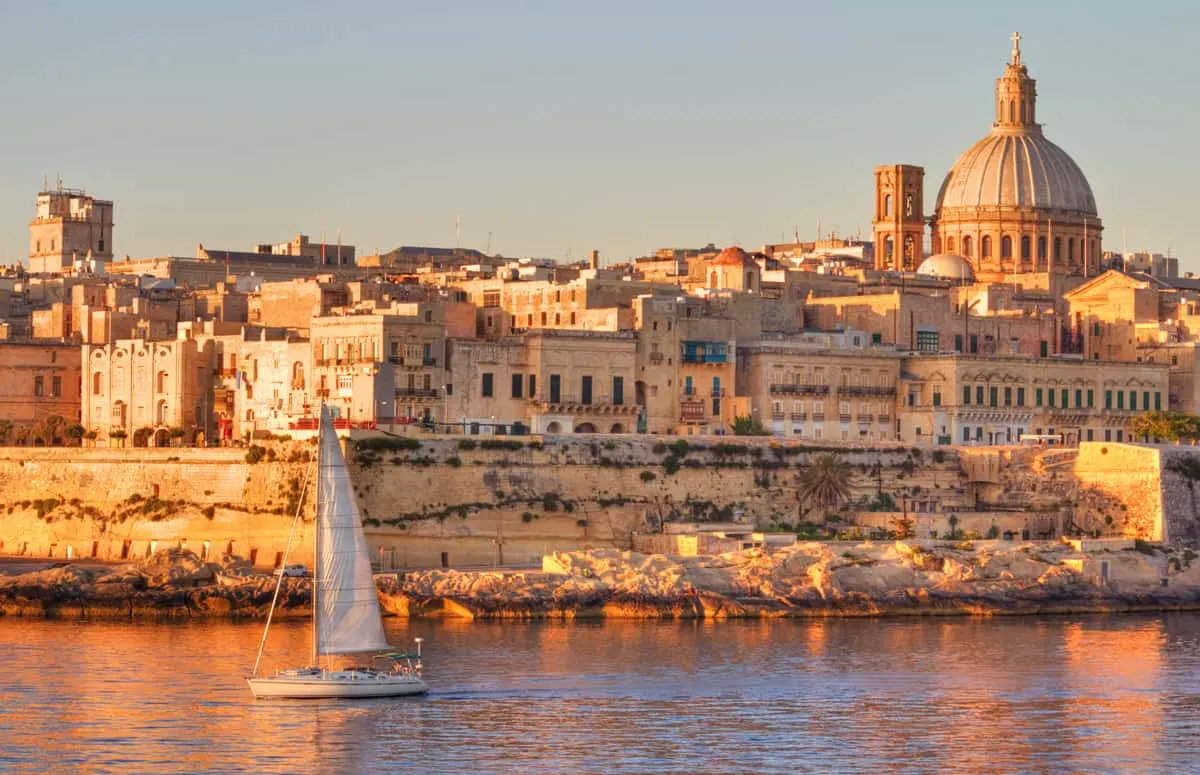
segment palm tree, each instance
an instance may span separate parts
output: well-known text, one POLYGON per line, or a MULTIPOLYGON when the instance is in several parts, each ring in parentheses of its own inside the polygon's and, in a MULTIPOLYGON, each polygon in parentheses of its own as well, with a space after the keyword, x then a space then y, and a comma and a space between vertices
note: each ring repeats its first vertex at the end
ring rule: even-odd
POLYGON ((797 481, 798 486, 797 495, 800 501, 828 511, 836 508, 849 498, 852 466, 834 454, 822 454, 798 474, 797 481))

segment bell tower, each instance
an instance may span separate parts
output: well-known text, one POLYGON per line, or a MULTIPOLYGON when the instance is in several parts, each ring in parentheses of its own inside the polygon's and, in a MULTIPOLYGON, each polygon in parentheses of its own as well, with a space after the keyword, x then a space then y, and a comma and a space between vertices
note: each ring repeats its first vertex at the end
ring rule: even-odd
POLYGON ((1036 121, 1036 81, 1029 76, 1027 68, 1021 61, 1020 41, 1021 37, 1019 33, 1014 32, 1011 39, 1013 45, 1009 61, 1004 73, 996 82, 996 120, 993 125, 995 129, 1013 132, 1040 133, 1041 127, 1036 121))
POLYGON ((925 217, 923 207, 923 190, 924 168, 916 165, 899 164, 876 167, 875 172, 875 206, 873 222, 875 257, 875 268, 880 270, 915 271, 924 258, 925 217))

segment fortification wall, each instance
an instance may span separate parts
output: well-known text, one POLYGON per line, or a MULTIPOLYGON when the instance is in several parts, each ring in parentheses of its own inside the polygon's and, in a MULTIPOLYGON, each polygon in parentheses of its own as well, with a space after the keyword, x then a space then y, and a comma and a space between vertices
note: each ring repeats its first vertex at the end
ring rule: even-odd
POLYGON ((1165 529, 1163 492, 1159 449, 1155 447, 1104 442, 1085 442, 1080 445, 1071 473, 1073 521, 1084 531, 1156 541, 1168 540, 1165 529))

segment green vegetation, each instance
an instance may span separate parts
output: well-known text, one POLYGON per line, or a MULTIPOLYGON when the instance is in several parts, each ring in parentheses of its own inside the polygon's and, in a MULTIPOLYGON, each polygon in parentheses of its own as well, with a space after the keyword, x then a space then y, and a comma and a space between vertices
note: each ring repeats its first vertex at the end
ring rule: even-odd
POLYGON ((848 499, 850 490, 851 466, 838 456, 833 454, 821 454, 797 475, 797 496, 801 503, 828 511, 835 509, 848 499))
POLYGON ((655 473, 648 470, 646 470, 641 472, 639 476, 642 481, 647 483, 653 481, 657 478, 655 473))
POLYGON ((248 450, 245 456, 245 461, 249 464, 256 464, 263 460, 266 456, 266 450, 264 447, 257 445, 252 445, 248 450))
POLYGON ((1200 439, 1200 416, 1190 413, 1176 412, 1148 411, 1134 418, 1130 427, 1130 435, 1137 437, 1145 437, 1162 441, 1188 441, 1200 439))
POLYGON ((739 415, 734 417, 731 425, 734 435, 739 436, 768 436, 770 434, 757 419, 750 416, 739 415))
POLYGON ((354 442, 355 450, 359 452, 411 451, 419 449, 421 445, 420 440, 414 438, 394 436, 382 436, 360 439, 354 442))

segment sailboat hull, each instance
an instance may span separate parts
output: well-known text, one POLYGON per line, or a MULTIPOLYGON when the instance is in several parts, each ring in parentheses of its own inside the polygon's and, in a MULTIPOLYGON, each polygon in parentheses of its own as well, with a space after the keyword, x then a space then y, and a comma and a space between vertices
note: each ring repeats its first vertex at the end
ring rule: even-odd
POLYGON ((304 699, 345 699, 395 697, 423 695, 428 692, 428 686, 419 678, 388 673, 379 673, 363 671, 287 671, 278 675, 246 679, 250 689, 256 698, 304 699))

